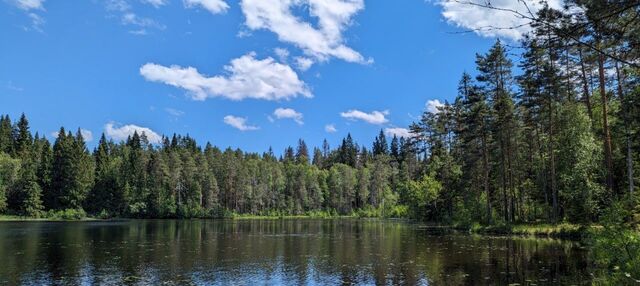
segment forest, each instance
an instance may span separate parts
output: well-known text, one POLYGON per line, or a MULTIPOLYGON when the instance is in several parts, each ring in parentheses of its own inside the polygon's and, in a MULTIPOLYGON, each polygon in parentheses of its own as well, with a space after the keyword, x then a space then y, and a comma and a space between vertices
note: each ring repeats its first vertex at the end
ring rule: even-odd
POLYGON ((406 217, 435 222, 464 224, 484 223, 568 222, 586 224, 600 221, 612 205, 624 202, 631 215, 637 212, 637 185, 640 161, 640 27, 637 1, 622 1, 605 5, 604 1, 575 1, 562 11, 546 8, 522 17, 531 18, 533 30, 518 46, 511 46, 498 40, 487 52, 476 54, 476 71, 462 73, 454 102, 446 103, 435 112, 425 111, 419 120, 411 125, 409 138, 387 137, 382 129, 372 144, 358 144, 348 134, 336 148, 331 148, 325 139, 321 146, 312 148, 302 139, 277 157, 271 149, 262 154, 219 148, 209 143, 202 145, 188 135, 165 136, 160 144, 150 144, 145 135, 135 133, 123 142, 114 142, 103 135, 94 150, 88 150, 81 133, 60 128, 54 143, 30 129, 28 119, 24 114, 14 122, 7 114, 0 118, 0 212, 35 217, 45 216, 57 211, 78 210, 102 217, 167 218, 224 217, 236 214, 269 215, 297 215, 314 214, 406 217))

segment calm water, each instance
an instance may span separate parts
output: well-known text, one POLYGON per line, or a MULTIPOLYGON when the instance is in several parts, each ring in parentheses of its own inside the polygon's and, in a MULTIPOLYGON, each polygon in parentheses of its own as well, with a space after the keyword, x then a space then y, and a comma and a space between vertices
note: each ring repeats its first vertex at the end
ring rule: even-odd
POLYGON ((115 222, 6 222, 0 223, 0 285, 79 285, 280 285, 348 285, 352 284, 373 285, 506 285, 512 283, 527 285, 589 284, 589 272, 586 253, 573 243, 536 239, 493 238, 454 234, 433 234, 416 224, 393 221, 345 219, 329 220, 286 220, 142 220, 115 222))

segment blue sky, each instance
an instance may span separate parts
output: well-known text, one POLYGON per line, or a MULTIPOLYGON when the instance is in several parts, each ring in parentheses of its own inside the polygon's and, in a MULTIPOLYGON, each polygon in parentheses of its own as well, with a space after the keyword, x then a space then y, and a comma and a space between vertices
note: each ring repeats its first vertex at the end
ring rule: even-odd
POLYGON ((514 41, 519 34, 492 34, 488 32, 457 34, 452 32, 474 27, 474 20, 496 18, 449 3, 419 0, 385 1, 345 0, 105 0, 79 1, 46 0, 0 0, 0 113, 16 118, 23 112, 28 115, 33 130, 51 136, 61 125, 71 129, 82 128, 93 135, 89 146, 94 146, 102 131, 117 141, 136 130, 152 134, 190 134, 202 144, 209 141, 216 145, 260 152, 271 146, 278 152, 302 138, 310 145, 319 146, 325 137, 334 147, 349 131, 359 143, 368 145, 380 129, 399 134, 426 109, 428 102, 452 100, 462 71, 474 71, 475 52, 486 52, 498 35, 514 41))

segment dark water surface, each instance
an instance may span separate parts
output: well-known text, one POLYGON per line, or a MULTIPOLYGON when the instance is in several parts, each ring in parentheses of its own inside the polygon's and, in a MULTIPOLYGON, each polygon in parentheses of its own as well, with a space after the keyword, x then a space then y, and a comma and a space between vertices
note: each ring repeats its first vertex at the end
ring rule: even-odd
POLYGON ((149 220, 82 222, 0 222, 0 285, 270 285, 505 285, 516 283, 527 285, 589 284, 590 278, 586 251, 579 248, 573 243, 541 239, 487 237, 456 234, 434 234, 415 224, 396 221, 345 219, 325 220, 303 219, 279 220, 149 220))

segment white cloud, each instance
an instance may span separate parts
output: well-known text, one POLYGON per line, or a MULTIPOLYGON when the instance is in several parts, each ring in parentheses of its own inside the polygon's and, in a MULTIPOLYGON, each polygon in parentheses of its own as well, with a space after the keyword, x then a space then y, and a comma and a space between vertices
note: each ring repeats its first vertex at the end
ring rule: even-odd
POLYGON ((185 112, 177 109, 171 108, 165 108, 165 111, 169 114, 175 117, 179 117, 185 114, 185 112))
POLYGON ((425 106, 427 111, 431 113, 436 114, 440 112, 439 108, 444 106, 444 103, 441 102, 437 99, 433 100, 428 100, 425 106))
POLYGON ((342 33, 352 22, 352 17, 364 8, 364 0, 273 0, 269 1, 261 0, 241 0, 241 8, 246 18, 245 25, 252 30, 266 29, 277 34, 280 41, 291 43, 302 49, 304 53, 318 60, 323 61, 333 57, 350 62, 363 63, 371 63, 371 59, 365 59, 360 53, 345 45, 342 33), (315 28, 311 22, 306 22, 301 18, 294 15, 292 11, 301 7, 308 8, 310 16, 318 20, 315 28))
POLYGON ((105 5, 107 10, 110 11, 114 11, 123 12, 127 11, 131 9, 131 6, 124 0, 106 0, 105 5))
POLYGON ((84 129, 80 129, 80 132, 82 136, 85 141, 85 142, 89 142, 93 141, 93 133, 89 130, 84 129))
POLYGON ((143 127, 131 124, 119 126, 120 127, 116 126, 114 122, 110 122, 105 125, 105 135, 115 140, 120 141, 126 140, 130 136, 131 136, 136 132, 140 135, 145 134, 149 142, 156 144, 161 142, 162 138, 161 136, 152 130, 146 127, 143 127))
POLYGON ((13 91, 20 92, 24 91, 24 88, 20 86, 16 85, 11 81, 8 81, 6 85, 6 88, 13 91))
POLYGON ((296 64, 296 66, 299 70, 304 71, 308 70, 313 64, 314 63, 312 59, 304 57, 297 57, 295 58, 296 64))
MULTIPOLYGON (((93 141, 93 134, 90 130, 84 129, 80 129, 80 132, 85 142, 89 142, 93 141)), ((59 131, 53 131, 55 132, 51 132, 50 134, 53 138, 57 138, 59 134, 59 131)))
POLYGON ((399 139, 400 137, 409 138, 413 136, 413 135, 409 130, 405 128, 394 127, 392 128, 385 128, 384 131, 387 136, 397 136, 399 139))
POLYGON ((229 9, 229 5, 225 1, 221 0, 184 0, 183 2, 186 8, 193 8, 199 6, 207 10, 213 14, 220 14, 225 12, 229 9))
POLYGON ((384 117, 390 113, 386 111, 373 111, 370 113, 363 112, 359 110, 350 110, 339 114, 344 118, 355 120, 361 120, 366 122, 372 124, 380 125, 388 122, 389 121, 384 117))
POLYGON ((294 110, 295 109, 287 108, 277 108, 273 113, 274 116, 278 119, 292 119, 297 123, 300 125, 304 125, 303 118, 303 114, 294 110))
POLYGON ((34 30, 42 33, 43 31, 42 27, 46 22, 44 18, 40 15, 36 14, 36 10, 45 11, 44 4, 45 0, 11 0, 10 4, 11 3, 21 10, 25 11, 26 17, 27 15, 31 22, 31 27, 23 27, 25 31, 34 30))
POLYGON ((157 8, 161 6, 166 5, 168 2, 168 0, 142 0, 142 2, 149 4, 157 8))
POLYGON ((122 16, 121 21, 123 25, 131 25, 136 26, 140 28, 154 28, 159 30, 163 30, 167 27, 150 18, 140 17, 134 13, 128 12, 122 16))
MULTIPOLYGON (((524 19, 511 12, 494 9, 485 8, 470 4, 471 3, 482 5, 487 5, 488 1, 482 0, 442 0, 438 3, 443 7, 442 15, 446 18, 449 23, 462 28, 473 30, 478 34, 485 37, 505 37, 513 40, 517 40, 521 39, 523 35, 532 29, 528 24, 530 20, 524 19)), ((491 6, 500 9, 508 9, 517 11, 525 15, 528 15, 527 5, 534 14, 543 6, 536 0, 493 0, 489 2, 491 6)), ((563 0, 548 0, 547 2, 551 8, 558 9, 562 9, 563 5, 563 0)))
POLYGON ((19 8, 20 9, 27 11, 34 9, 39 10, 44 10, 44 6, 43 5, 45 1, 46 0, 14 0, 13 2, 15 6, 19 8))
POLYGON ((269 100, 286 100, 300 96, 312 98, 311 93, 304 82, 299 79, 295 71, 287 65, 278 63, 271 57, 261 60, 257 60, 254 53, 250 53, 239 58, 233 59, 230 65, 223 67, 228 74, 209 77, 198 72, 197 68, 189 67, 185 68, 173 65, 168 67, 152 63, 147 63, 140 68, 140 74, 149 81, 160 82, 187 90, 193 100, 204 100, 211 97, 222 97, 233 100, 242 100, 246 98, 269 100))
POLYGON ((326 124, 324 130, 325 128, 325 132, 330 133, 334 133, 338 131, 336 128, 334 124, 326 124))
POLYGON ((248 119, 247 118, 232 116, 234 115, 228 115, 224 117, 224 123, 229 125, 241 131, 252 131, 257 130, 260 128, 258 126, 248 125, 247 123, 248 119))
MULTIPOLYGON (((140 16, 134 12, 130 4, 124 0, 106 0, 105 3, 106 10, 115 14, 110 16, 119 18, 122 25, 134 27, 134 29, 129 31, 130 34, 139 35, 147 35, 148 33, 147 29, 153 29, 162 30, 166 29, 166 26, 150 18, 140 16)), ((159 7, 163 3, 162 5, 166 4, 167 0, 142 0, 145 2, 154 6, 159 7)))
POLYGON ((43 32, 42 26, 46 23, 45 19, 39 15, 34 13, 29 13, 27 14, 31 21, 31 29, 32 29, 39 32, 43 32))
POLYGON ((275 48, 274 51, 280 61, 280 62, 286 63, 289 55, 289 51, 287 49, 283 48, 275 48))

